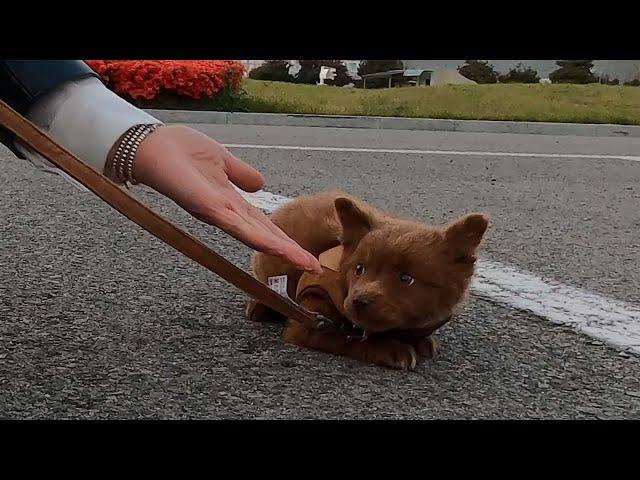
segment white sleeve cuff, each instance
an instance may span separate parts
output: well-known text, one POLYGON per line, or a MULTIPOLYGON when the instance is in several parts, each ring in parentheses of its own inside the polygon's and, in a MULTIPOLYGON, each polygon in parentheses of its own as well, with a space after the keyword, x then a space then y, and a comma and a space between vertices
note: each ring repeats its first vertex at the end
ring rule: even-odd
MULTIPOLYGON (((69 150, 94 169, 102 173, 110 150, 117 140, 132 126, 145 123, 161 123, 152 116, 130 104, 105 87, 99 79, 93 77, 66 83, 36 102, 25 116, 59 143, 69 150)), ((41 156, 16 140, 16 148, 37 167, 60 174, 77 186, 80 185, 41 156)))

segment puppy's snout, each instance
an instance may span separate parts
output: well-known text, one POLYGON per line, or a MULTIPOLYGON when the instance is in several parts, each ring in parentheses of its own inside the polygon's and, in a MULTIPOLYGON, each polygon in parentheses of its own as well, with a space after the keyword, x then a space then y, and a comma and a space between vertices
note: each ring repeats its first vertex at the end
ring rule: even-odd
POLYGON ((371 304, 371 301, 369 297, 363 296, 359 296, 355 298, 352 301, 353 306, 358 310, 360 310, 366 307, 371 304))

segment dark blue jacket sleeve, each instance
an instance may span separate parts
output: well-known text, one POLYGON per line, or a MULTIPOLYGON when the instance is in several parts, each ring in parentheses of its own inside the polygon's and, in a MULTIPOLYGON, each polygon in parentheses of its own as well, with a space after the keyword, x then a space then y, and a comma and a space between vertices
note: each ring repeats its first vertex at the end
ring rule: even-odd
MULTIPOLYGON (((0 98, 21 114, 25 114, 31 106, 40 98, 66 82, 93 76, 99 77, 87 64, 79 60, 0 60, 0 98)), ((0 141, 17 154, 14 149, 12 136, 5 130, 0 128, 0 141)))

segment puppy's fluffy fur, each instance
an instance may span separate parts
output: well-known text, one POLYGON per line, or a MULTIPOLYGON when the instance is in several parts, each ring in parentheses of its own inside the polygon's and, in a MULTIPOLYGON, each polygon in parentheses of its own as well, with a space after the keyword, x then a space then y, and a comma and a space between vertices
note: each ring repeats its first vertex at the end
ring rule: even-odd
MULTIPOLYGON (((399 340, 388 332, 426 330, 450 317, 465 298, 474 270, 477 250, 488 226, 488 216, 477 213, 466 215, 443 227, 436 227, 409 220, 392 217, 353 197, 341 192, 326 192, 299 198, 286 204, 271 215, 273 222, 304 248, 316 256, 331 248, 342 244, 344 251, 340 265, 340 283, 345 294, 344 309, 349 320, 366 332, 367 340, 360 342, 349 341, 339 332, 310 330, 295 322, 288 322, 283 336, 286 342, 397 368, 413 368, 420 357, 433 357, 437 351, 431 336, 411 336, 409 340, 399 340)), ((282 259, 260 253, 253 257, 252 267, 255 277, 266 283, 269 276, 288 275, 288 295, 295 298, 297 284, 302 273, 282 259)))

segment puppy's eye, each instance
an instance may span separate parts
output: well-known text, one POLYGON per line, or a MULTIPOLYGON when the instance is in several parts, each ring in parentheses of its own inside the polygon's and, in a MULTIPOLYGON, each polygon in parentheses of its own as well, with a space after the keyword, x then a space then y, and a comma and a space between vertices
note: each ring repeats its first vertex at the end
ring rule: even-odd
POLYGON ((401 273, 400 276, 400 281, 410 286, 411 285, 414 283, 414 278, 410 275, 406 273, 401 273))
POLYGON ((357 276, 359 276, 363 274, 365 270, 365 269, 364 265, 360 264, 358 264, 357 266, 356 264, 355 272, 357 276))

